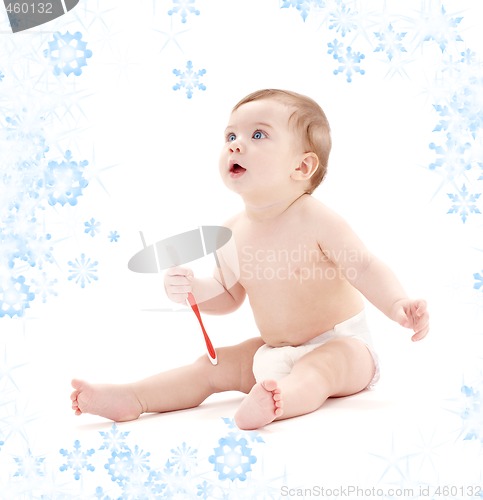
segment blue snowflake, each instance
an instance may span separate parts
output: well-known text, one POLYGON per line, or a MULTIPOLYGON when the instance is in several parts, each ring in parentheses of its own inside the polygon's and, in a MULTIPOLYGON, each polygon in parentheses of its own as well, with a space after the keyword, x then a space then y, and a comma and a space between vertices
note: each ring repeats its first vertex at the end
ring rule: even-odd
POLYGON ((325 0, 282 0, 282 4, 280 8, 286 8, 295 7, 299 11, 302 18, 304 22, 305 22, 310 12, 311 8, 324 8, 326 4, 325 0))
POLYGON ((2 82, 2 80, 3 80, 5 76, 1 70, 0 73, 0 82, 2 82))
POLYGON ((357 17, 357 12, 351 12, 351 9, 346 7, 346 5, 342 2, 338 2, 338 7, 336 11, 330 12, 329 29, 335 29, 337 33, 341 33, 342 37, 344 37, 353 30, 355 30, 358 28, 357 17))
POLYGON ((6 126, 0 129, 0 149, 2 153, 2 168, 0 174, 0 180, 4 187, 4 191, 0 197, 0 207, 18 213, 28 212, 31 216, 39 204, 39 188, 43 185, 44 157, 49 148, 46 144, 43 128, 45 117, 23 107, 22 112, 5 118, 6 126))
MULTIPOLYGON (((157 498, 156 495, 164 494, 161 498, 170 498, 174 495, 169 491, 168 484, 164 480, 162 472, 150 470, 147 481, 145 483, 146 487, 148 487, 151 493, 157 498)), ((178 490, 176 493, 180 493, 178 490)))
POLYGON ((110 496, 107 495, 106 496, 102 487, 97 487, 95 493, 95 498, 98 500, 112 500, 110 496))
MULTIPOLYGON (((439 115, 440 115, 441 119, 432 131, 436 132, 443 131, 448 131, 449 127, 454 121, 449 117, 453 115, 454 110, 452 106, 451 107, 445 104, 443 105, 438 104, 432 106, 439 115)), ((458 110, 456 110, 456 116, 458 116, 458 110)))
POLYGON ((213 498, 214 486, 207 483, 207 481, 202 481, 204 482, 198 485, 197 486, 197 495, 200 499, 205 500, 207 500, 213 498))
POLYGON ((32 279, 32 283, 34 290, 35 295, 42 298, 42 302, 45 303, 47 302, 47 298, 49 295, 56 296, 59 294, 54 290, 54 286, 58 283, 58 279, 50 280, 46 272, 43 272, 38 280, 36 279, 32 279))
POLYGON ((183 495, 183 497, 188 497, 189 492, 192 488, 192 486, 188 480, 189 476, 180 474, 177 468, 168 460, 165 465, 163 470, 152 474, 150 478, 154 481, 155 488, 159 488, 160 482, 162 485, 163 498, 170 498, 183 495))
POLYGON ((184 476, 188 474, 191 470, 195 468, 197 464, 197 450, 187 446, 185 442, 183 442, 182 445, 175 449, 172 449, 171 451, 173 455, 169 460, 169 464, 173 467, 177 474, 184 476))
POLYGON ((467 49, 459 54, 461 55, 460 62, 461 62, 469 66, 470 66, 474 65, 477 61, 477 56, 476 52, 469 50, 471 49, 467 49))
POLYGON ((116 231, 110 231, 108 238, 110 242, 118 242, 118 241, 120 237, 119 233, 116 231))
POLYGON ((64 155, 64 159, 59 163, 55 161, 49 161, 45 174, 45 186, 48 197, 48 203, 53 206, 58 203, 63 206, 67 203, 72 206, 78 204, 78 197, 83 194, 83 189, 88 186, 88 182, 83 175, 83 169, 89 163, 85 160, 78 163, 72 160, 72 155, 71 151, 67 150, 64 155))
POLYGON ((34 300, 36 294, 30 291, 30 286, 25 284, 26 279, 23 275, 16 278, 11 277, 5 285, 0 287, 0 318, 6 316, 6 315, 12 318, 15 316, 22 317, 26 309, 30 307, 30 302, 34 300))
POLYGON ((27 479, 35 477, 41 477, 46 475, 43 469, 44 463, 45 458, 38 457, 34 457, 29 449, 27 454, 23 457, 14 457, 14 461, 16 462, 17 466, 17 470, 12 477, 22 477, 23 479, 27 479))
POLYGON ((29 442, 28 431, 32 422, 38 418, 36 415, 32 414, 25 403, 19 404, 14 400, 12 400, 1 403, 4 404, 11 403, 11 408, 1 419, 2 426, 5 430, 6 435, 4 440, 14 439, 17 437, 27 444, 29 442))
POLYGON ((79 440, 74 441, 74 449, 70 451, 63 449, 60 450, 60 454, 66 458, 66 463, 62 465, 59 469, 62 473, 63 472, 69 469, 73 469, 75 480, 79 480, 82 474, 82 470, 85 469, 92 472, 95 470, 95 467, 89 463, 89 459, 95 452, 94 448, 86 451, 81 451, 81 446, 79 440))
POLYGON ((99 226, 100 228, 101 223, 97 221, 93 218, 91 218, 90 221, 85 222, 84 224, 85 228, 84 232, 92 237, 93 237, 98 233, 100 232, 99 226))
POLYGON ((483 129, 483 105, 482 96, 483 80, 481 79, 470 81, 468 85, 460 86, 459 91, 454 94, 453 99, 454 103, 453 106, 459 106, 459 113, 464 118, 466 125, 466 129, 475 140, 477 133, 483 129))
POLYGON ((68 265, 73 269, 69 269, 69 274, 68 280, 75 280, 75 284, 80 284, 81 288, 85 288, 86 283, 90 284, 93 281, 98 281, 97 270, 98 261, 92 262, 90 258, 86 259, 85 254, 82 253, 79 260, 77 257, 74 262, 70 261, 69 260, 68 265))
POLYGON ((18 240, 25 239, 24 254, 19 257, 22 260, 28 263, 32 267, 37 266, 39 270, 43 269, 45 263, 54 263, 53 252, 53 248, 50 242, 51 238, 51 234, 39 235, 35 232, 38 230, 38 221, 35 217, 27 221, 23 221, 22 217, 18 217, 14 223, 21 225, 20 224, 24 223, 25 233, 19 236, 18 240), (32 229, 29 232, 27 228, 32 229))
POLYGON ((463 41, 461 37, 456 31, 460 22, 462 21, 463 17, 451 17, 447 15, 444 6, 441 6, 441 10, 440 13, 431 12, 426 15, 427 30, 428 32, 424 38, 424 41, 435 41, 439 46, 442 52, 444 52, 447 46, 450 41, 463 41))
POLYGON ((172 16, 174 14, 181 14, 181 23, 186 23, 188 14, 193 14, 197 16, 200 14, 200 11, 195 8, 195 0, 173 0, 173 8, 168 11, 168 15, 172 16))
POLYGON ((121 432, 118 428, 116 424, 112 424, 111 430, 108 432, 99 431, 104 441, 102 445, 98 450, 107 450, 112 453, 116 453, 128 448, 128 447, 125 441, 130 432, 121 432))
POLYGON ((482 193, 474 194, 470 194, 464 184, 459 193, 455 194, 447 194, 450 199, 453 203, 452 207, 448 210, 447 214, 459 214, 464 224, 465 223, 469 214, 481 214, 480 209, 475 205, 482 193))
POLYGON ((446 103, 434 105, 434 108, 441 118, 433 131, 445 131, 455 136, 469 134, 475 139, 478 131, 483 128, 483 108, 481 102, 481 82, 473 82, 470 84, 460 84, 457 89, 450 97, 446 103))
POLYGON ((475 282, 473 286, 474 289, 479 290, 481 289, 483 292, 483 270, 479 273, 474 273, 473 276, 475 280, 475 282))
POLYGON ((113 452, 107 464, 104 466, 113 481, 122 486, 134 478, 138 478, 140 473, 150 472, 149 459, 150 453, 145 453, 136 445, 133 451, 127 447, 119 452, 113 452))
POLYGON ((350 46, 345 49, 346 51, 345 56, 340 56, 336 59, 339 63, 339 67, 333 71, 334 74, 345 73, 347 82, 350 83, 352 82, 352 77, 354 73, 358 73, 363 76, 366 72, 360 66, 361 61, 365 58, 365 55, 359 52, 354 52, 350 46))
POLYGON ((438 156, 436 160, 429 165, 429 169, 433 171, 440 169, 444 171, 442 172, 447 180, 452 182, 472 168, 470 161, 466 152, 470 149, 471 145, 467 143, 462 144, 456 140, 454 138, 451 134, 447 134, 447 138, 445 146, 438 145, 434 143, 429 143, 429 148, 435 151, 438 156))
POLYGON ((464 396, 464 400, 463 409, 460 414, 463 421, 463 426, 464 440, 479 440, 483 445, 483 410, 482 397, 479 389, 463 385, 461 391, 464 396))
POLYGON ((87 65, 86 59, 92 57, 92 51, 86 48, 87 43, 81 40, 83 35, 78 31, 73 35, 67 32, 63 35, 58 32, 53 35, 54 40, 49 43, 49 49, 45 50, 44 54, 49 60, 54 67, 54 74, 59 75, 63 72, 67 77, 72 73, 77 76, 81 75, 82 71, 82 67, 87 65))
POLYGON ((344 44, 336 39, 334 39, 333 42, 330 42, 327 44, 329 48, 328 53, 329 54, 336 60, 338 60, 343 54, 344 44))
POLYGON ((378 45, 374 51, 375 52, 385 52, 389 60, 392 61, 394 55, 398 53, 407 52, 405 48, 402 43, 403 38, 406 36, 407 32, 401 33, 396 33, 393 28, 392 24, 389 24, 385 31, 381 32, 374 32, 375 37, 378 39, 378 45))
MULTIPOLYGON (((5 218, 6 228, 0 227, 0 266, 8 269, 15 270, 17 266, 25 263, 32 267, 38 267, 39 270, 43 269, 45 262, 52 263, 54 260, 51 246, 49 241, 51 238, 50 234, 38 236, 37 232, 40 228, 36 218, 29 218, 24 221, 24 213, 20 213, 15 216, 12 214, 5 218), (22 233, 16 233, 17 227, 21 228, 22 233)), ((11 277, 15 276, 14 270, 11 277)))
MULTIPOLYGON (((32 267, 37 266, 40 271, 44 268, 45 263, 54 263, 53 248, 51 241, 52 236, 49 234, 36 235, 32 230, 32 234, 27 236, 30 238, 28 244, 29 250, 28 255, 30 256, 29 263, 32 267)), ((38 230, 38 220, 35 218, 30 222, 36 225, 38 230)))
POLYGON ((243 481, 247 480, 247 475, 251 470, 251 465, 257 461, 256 457, 251 454, 251 449, 247 447, 247 440, 243 438, 238 439, 234 436, 230 435, 228 437, 222 438, 218 441, 220 446, 214 449, 214 455, 209 457, 209 462, 214 464, 214 469, 218 474, 220 480, 230 479, 232 482, 236 479, 243 481))
POLYGON ((26 236, 27 235, 15 233, 15 217, 10 216, 7 220, 7 227, 3 231, 0 227, 0 237, 1 249, 0 258, 3 264, 7 266, 8 268, 13 269, 17 260, 26 262, 27 261, 31 262, 30 251, 28 247, 28 240, 26 236))
POLYGON ((193 70, 193 65, 191 61, 188 61, 186 65, 186 69, 187 70, 183 71, 176 69, 173 70, 173 74, 179 77, 179 82, 173 86, 173 90, 178 90, 182 88, 186 89, 186 94, 188 99, 192 99, 193 92, 196 88, 203 91, 206 90, 206 87, 200 80, 201 77, 206 74, 206 70, 203 69, 196 71, 193 70))

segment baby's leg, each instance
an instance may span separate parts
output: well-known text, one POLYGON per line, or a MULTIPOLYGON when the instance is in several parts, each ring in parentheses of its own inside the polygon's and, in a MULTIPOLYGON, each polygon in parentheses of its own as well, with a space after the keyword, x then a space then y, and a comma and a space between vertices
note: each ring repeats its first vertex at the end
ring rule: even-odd
POLYGON ((75 390, 71 393, 72 408, 77 416, 83 413, 89 413, 102 416, 118 422, 137 419, 143 411, 141 403, 132 384, 98 384, 92 385, 82 380, 74 379, 72 385, 75 390))
POLYGON ((205 355, 192 364, 161 373, 132 384, 108 385, 93 385, 77 380, 73 381, 74 391, 71 396, 72 406, 76 414, 91 413, 117 421, 135 420, 143 413, 152 412, 164 412, 190 408, 197 406, 213 393, 233 390, 248 393, 255 383, 252 371, 252 363, 255 352, 264 342, 259 338, 254 338, 235 346, 221 348, 217 350, 218 364, 214 367, 205 355))
POLYGON ((318 409, 330 397, 338 397, 351 395, 361 391, 368 386, 373 377, 375 368, 373 359, 366 346, 359 340, 347 338, 330 341, 300 358, 294 366, 290 374, 283 378, 277 384, 273 381, 263 381, 255 385, 237 412, 236 421, 239 427, 243 429, 253 429, 261 427, 277 419, 284 419, 309 413, 318 409))

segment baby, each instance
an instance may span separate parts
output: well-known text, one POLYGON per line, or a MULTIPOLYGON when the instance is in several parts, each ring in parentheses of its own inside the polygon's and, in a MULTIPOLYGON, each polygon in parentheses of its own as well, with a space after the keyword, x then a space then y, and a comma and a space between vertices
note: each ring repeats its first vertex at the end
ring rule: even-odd
POLYGON ((320 106, 310 98, 293 92, 269 89, 251 93, 234 107, 230 116, 220 160, 220 174, 226 186, 242 197, 245 209, 224 224, 233 232, 238 256, 237 264, 220 256, 222 276, 217 267, 212 278, 198 279, 188 268, 172 268, 165 274, 165 287, 168 297, 178 303, 185 303, 189 292, 193 293, 203 312, 217 314, 233 312, 248 297, 260 335, 235 346, 219 348, 216 367, 204 355, 190 365, 164 372, 132 384, 114 385, 93 385, 73 379, 72 407, 76 414, 92 413, 117 421, 136 419, 144 412, 163 412, 196 407, 213 393, 236 390, 247 394, 234 416, 239 428, 248 430, 262 427, 275 420, 298 416, 318 410, 328 398, 352 395, 372 386, 379 376, 378 365, 365 319, 363 295, 388 317, 413 331, 412 340, 417 341, 425 337, 430 327, 426 301, 410 299, 393 272, 367 249, 344 219, 310 195, 325 177, 331 144, 329 124, 320 106))

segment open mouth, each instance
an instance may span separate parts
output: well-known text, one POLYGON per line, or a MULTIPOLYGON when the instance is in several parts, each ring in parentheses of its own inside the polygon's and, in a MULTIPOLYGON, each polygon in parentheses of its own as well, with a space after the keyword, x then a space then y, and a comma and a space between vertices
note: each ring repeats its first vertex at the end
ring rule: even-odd
POLYGON ((240 165, 236 163, 234 163, 230 168, 230 173, 234 176, 238 176, 243 174, 246 170, 245 168, 240 165))

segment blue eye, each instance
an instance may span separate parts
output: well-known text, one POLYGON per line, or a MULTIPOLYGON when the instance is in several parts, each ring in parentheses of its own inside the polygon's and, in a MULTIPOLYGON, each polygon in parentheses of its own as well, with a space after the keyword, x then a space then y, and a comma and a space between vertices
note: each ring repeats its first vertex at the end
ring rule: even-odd
POLYGON ((236 135, 233 133, 231 133, 227 135, 227 140, 228 142, 232 142, 236 139, 236 135))
POLYGON ((266 138, 266 136, 263 131, 258 130, 256 131, 255 131, 252 137, 254 139, 261 139, 266 138))

